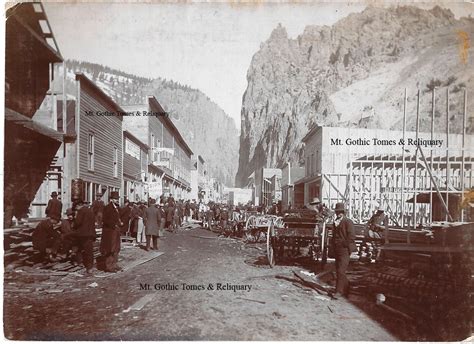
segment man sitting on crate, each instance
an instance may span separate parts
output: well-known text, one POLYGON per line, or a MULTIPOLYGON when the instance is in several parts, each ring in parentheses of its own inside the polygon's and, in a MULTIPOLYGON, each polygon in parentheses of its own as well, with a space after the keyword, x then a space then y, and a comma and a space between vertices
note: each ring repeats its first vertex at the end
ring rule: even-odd
POLYGON ((379 206, 366 225, 364 239, 359 249, 359 256, 361 261, 365 261, 370 262, 372 258, 376 257, 378 253, 378 246, 382 244, 384 239, 388 234, 388 217, 385 213, 383 206, 379 206))
POLYGON ((373 239, 381 242, 384 236, 384 233, 388 225, 388 217, 385 213, 383 206, 379 206, 368 222, 366 227, 366 231, 365 236, 368 238, 373 239))

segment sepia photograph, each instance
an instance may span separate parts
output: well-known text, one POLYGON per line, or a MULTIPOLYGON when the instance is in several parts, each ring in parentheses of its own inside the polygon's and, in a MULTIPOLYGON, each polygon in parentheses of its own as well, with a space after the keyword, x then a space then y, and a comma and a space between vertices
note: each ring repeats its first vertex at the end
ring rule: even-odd
POLYGON ((4 54, 5 60, 3 142, 3 337, 17 341, 411 341, 474 342, 474 47, 474 3, 465 1, 225 1, 129 1, 33 1, 7 1, 4 6, 4 54))

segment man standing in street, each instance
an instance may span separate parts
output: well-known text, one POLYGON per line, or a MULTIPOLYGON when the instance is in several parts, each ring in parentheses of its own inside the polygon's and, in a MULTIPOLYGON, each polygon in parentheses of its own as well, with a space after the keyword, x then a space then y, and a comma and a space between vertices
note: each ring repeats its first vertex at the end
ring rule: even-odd
POLYGON ((103 193, 97 193, 96 196, 96 200, 94 200, 92 204, 92 208, 95 218, 95 222, 98 228, 102 228, 102 223, 103 213, 105 205, 102 199, 101 200, 102 194, 103 193))
POLYGON ((336 218, 334 222, 333 241, 334 239, 336 266, 336 287, 335 294, 331 295, 332 297, 336 299, 343 296, 347 296, 349 292, 349 282, 346 275, 346 271, 349 264, 351 252, 356 251, 354 226, 352 221, 345 216, 345 212, 344 203, 337 203, 335 208, 336 218))
POLYGON ((55 191, 51 193, 51 198, 48 202, 48 204, 45 212, 47 217, 51 218, 60 219, 61 219, 62 207, 62 202, 58 199, 58 195, 56 191, 55 191))
POLYGON ((93 249, 93 244, 96 238, 95 223, 95 217, 93 211, 85 205, 83 201, 78 201, 76 204, 76 209, 77 211, 74 224, 75 229, 74 234, 75 243, 78 247, 78 251, 82 256, 84 265, 86 269, 86 274, 90 274, 94 264, 93 249))
POLYGON ((161 222, 161 213, 154 203, 156 203, 155 199, 150 199, 150 206, 145 210, 144 217, 145 226, 146 242, 146 246, 145 250, 149 252, 150 245, 151 240, 153 244, 153 250, 158 250, 158 238, 160 234, 159 230, 161 222))
POLYGON ((103 226, 100 247, 101 259, 104 264, 103 270, 110 272, 116 272, 120 270, 117 264, 118 260, 118 256, 120 249, 120 228, 122 224, 119 213, 119 193, 113 190, 110 194, 110 203, 104 208, 103 219, 103 226))

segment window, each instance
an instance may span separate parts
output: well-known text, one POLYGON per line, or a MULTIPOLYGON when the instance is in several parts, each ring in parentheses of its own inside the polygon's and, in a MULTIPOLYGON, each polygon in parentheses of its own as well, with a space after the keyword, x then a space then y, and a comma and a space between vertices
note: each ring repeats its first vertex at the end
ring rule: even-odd
POLYGON ((118 176, 118 151, 117 147, 114 147, 113 153, 114 151, 113 162, 113 169, 114 177, 117 178, 118 176))
POLYGON ((90 133, 88 136, 88 170, 93 171, 94 171, 95 150, 95 139, 94 134, 90 133))

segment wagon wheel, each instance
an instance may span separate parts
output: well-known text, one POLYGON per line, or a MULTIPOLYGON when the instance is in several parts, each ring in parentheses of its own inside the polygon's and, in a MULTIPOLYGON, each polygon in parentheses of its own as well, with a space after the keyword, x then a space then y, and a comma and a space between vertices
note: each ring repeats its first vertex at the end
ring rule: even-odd
POLYGON ((256 216, 252 215, 247 219, 245 226, 244 236, 246 241, 249 242, 256 241, 256 239, 253 234, 254 231, 256 227, 256 223, 257 221, 256 216))
POLYGON ((274 227, 273 223, 270 223, 267 230, 267 236, 266 240, 267 244, 267 257, 270 267, 274 267, 276 260, 275 262, 274 250, 272 244, 272 238, 274 235, 274 227))

